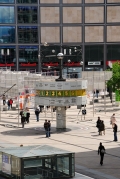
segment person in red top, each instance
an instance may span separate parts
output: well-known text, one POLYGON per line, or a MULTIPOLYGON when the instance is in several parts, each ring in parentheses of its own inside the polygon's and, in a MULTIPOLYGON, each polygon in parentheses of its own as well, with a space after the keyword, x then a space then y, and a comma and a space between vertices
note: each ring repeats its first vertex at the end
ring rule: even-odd
POLYGON ((10 106, 12 108, 13 101, 12 98, 9 100, 10 106))

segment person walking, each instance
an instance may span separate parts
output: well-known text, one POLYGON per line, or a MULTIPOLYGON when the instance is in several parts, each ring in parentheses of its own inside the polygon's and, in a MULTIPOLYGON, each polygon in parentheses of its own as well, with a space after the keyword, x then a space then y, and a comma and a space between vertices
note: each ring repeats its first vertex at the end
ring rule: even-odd
POLYGON ((24 126, 26 119, 26 111, 23 110, 21 118, 22 126, 23 129, 24 127, 24 126))
POLYGON ((12 109, 12 106, 13 102, 12 98, 9 100, 11 109, 12 109))
POLYGON ((113 128, 114 136, 114 140, 112 141, 117 141, 118 140, 117 137, 117 124, 115 122, 113 128))
POLYGON ((21 110, 19 115, 21 116, 21 123, 22 125, 22 121, 23 109, 21 110))
POLYGON ((39 122, 39 116, 40 110, 38 105, 35 110, 36 120, 36 122, 39 122))
POLYGON ((51 135, 50 130, 51 132, 51 124, 49 119, 48 124, 48 137, 52 136, 51 135))
POLYGON ((10 108, 10 100, 7 101, 8 109, 9 111, 10 108))
POLYGON ((49 132, 48 130, 49 126, 49 124, 46 119, 44 123, 44 128, 46 133, 46 137, 49 137, 49 133, 48 135, 49 132))
POLYGON ((6 103, 6 96, 4 94, 2 98, 3 100, 3 105, 7 104, 6 103))
POLYGON ((104 121, 101 120, 100 127, 100 135, 102 135, 102 131, 105 136, 105 128, 104 121))
POLYGON ((113 129, 114 123, 116 123, 117 122, 115 116, 115 114, 113 114, 110 119, 110 123, 112 126, 113 129))
POLYGON ((28 107, 26 110, 26 122, 29 123, 30 113, 28 107))
POLYGON ((97 88, 96 90, 96 95, 97 99, 99 95, 99 90, 97 88))
POLYGON ((103 161, 105 152, 105 148, 100 141, 100 144, 98 148, 98 156, 100 153, 100 164, 103 165, 103 161))
POLYGON ((98 119, 96 123, 96 127, 98 128, 99 136, 100 134, 100 125, 101 121, 99 116, 98 119))
POLYGON ((105 134, 105 125, 103 120, 102 122, 102 129, 104 136, 105 134))

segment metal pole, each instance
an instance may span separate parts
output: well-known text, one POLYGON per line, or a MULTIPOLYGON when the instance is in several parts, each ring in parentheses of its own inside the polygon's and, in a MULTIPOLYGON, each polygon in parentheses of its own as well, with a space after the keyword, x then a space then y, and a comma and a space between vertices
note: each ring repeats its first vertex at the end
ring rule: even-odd
POLYGON ((41 67, 40 58, 40 54, 38 54, 38 72, 42 73, 41 72, 41 67))
POLYGON ((59 78, 62 79, 62 58, 60 61, 60 74, 59 78))
POLYGON ((53 122, 53 107, 51 105, 51 116, 53 122))
POLYGON ((19 90, 18 92, 18 128, 19 126, 19 90))
MULTIPOLYGON (((104 93, 104 109, 106 115, 106 86, 105 84, 104 93)), ((105 70, 104 72, 104 84, 105 82, 105 70)))
POLYGON ((1 98, 0 100, 0 122, 1 120, 1 98))
POLYGON ((93 72, 93 118, 94 116, 94 70, 93 72))
POLYGON ((19 126, 19 92, 18 81, 17 82, 17 91, 18 95, 17 99, 18 107, 18 128, 19 126))
POLYGON ((5 68, 6 66, 6 56, 7 54, 5 52, 4 56, 5 54, 5 68))

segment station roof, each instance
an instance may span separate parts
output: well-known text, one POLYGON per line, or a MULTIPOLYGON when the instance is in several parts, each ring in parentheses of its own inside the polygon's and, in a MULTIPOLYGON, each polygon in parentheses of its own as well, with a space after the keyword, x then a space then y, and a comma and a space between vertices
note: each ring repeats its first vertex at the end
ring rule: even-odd
POLYGON ((14 156, 15 156, 19 158, 24 158, 40 156, 44 156, 59 155, 73 153, 73 152, 68 151, 53 147, 46 145, 40 145, 38 146, 28 146, 18 147, 4 148, 0 149, 0 153, 1 152, 14 156))

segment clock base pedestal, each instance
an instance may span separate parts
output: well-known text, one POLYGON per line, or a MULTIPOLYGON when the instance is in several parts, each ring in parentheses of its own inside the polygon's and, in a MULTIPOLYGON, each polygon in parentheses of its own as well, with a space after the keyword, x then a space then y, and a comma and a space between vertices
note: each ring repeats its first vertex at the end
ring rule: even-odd
POLYGON ((59 129, 66 129, 66 111, 65 106, 61 106, 63 107, 60 106, 58 108, 57 106, 56 113, 56 128, 59 129))

